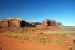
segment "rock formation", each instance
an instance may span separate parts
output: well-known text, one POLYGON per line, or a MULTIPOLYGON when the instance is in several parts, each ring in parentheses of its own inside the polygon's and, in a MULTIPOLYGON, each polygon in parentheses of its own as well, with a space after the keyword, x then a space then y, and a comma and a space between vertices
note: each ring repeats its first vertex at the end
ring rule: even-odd
POLYGON ((49 20, 47 19, 43 21, 43 26, 46 26, 47 28, 49 20))
POLYGON ((36 27, 36 25, 39 26, 44 26, 42 27, 46 26, 44 27, 53 26, 62 26, 62 23, 54 21, 55 20, 51 20, 47 19, 42 22, 44 23, 38 22, 27 22, 21 19, 17 18, 7 18, 0 21, 0 28, 9 27, 36 27))
POLYGON ((4 20, 0 21, 0 27, 20 27, 20 22, 21 20, 17 18, 5 18, 7 19, 2 19, 4 20))
POLYGON ((8 22, 6 20, 2 20, 1 22, 0 20, 0 28, 8 27, 8 22))
POLYGON ((61 22, 57 22, 58 26, 62 26, 62 23, 61 22))
POLYGON ((47 19, 43 21, 43 26, 47 26, 45 27, 50 26, 57 26, 58 25, 56 21, 52 20, 49 20, 47 19))
POLYGON ((51 26, 57 26, 57 22, 53 20, 51 22, 51 26))
POLYGON ((35 27, 37 23, 35 22, 30 22, 31 26, 34 27, 35 27))

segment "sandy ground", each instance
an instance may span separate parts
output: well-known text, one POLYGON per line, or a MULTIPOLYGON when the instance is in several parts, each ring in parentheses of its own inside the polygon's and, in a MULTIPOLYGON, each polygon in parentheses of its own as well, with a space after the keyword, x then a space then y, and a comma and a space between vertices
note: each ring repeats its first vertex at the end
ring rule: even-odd
MULTIPOLYGON (((44 45, 45 44, 42 44, 36 40, 26 40, 18 38, 15 38, 11 36, 0 35, 0 50, 68 50, 68 47, 64 44, 66 43, 62 44, 64 43, 48 43, 44 45)), ((55 39, 55 38, 54 37, 54 39, 55 39)))

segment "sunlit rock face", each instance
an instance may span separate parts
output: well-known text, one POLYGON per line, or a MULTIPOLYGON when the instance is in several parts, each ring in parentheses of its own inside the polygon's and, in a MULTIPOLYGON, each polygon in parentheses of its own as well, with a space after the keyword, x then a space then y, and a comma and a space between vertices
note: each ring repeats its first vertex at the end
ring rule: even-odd
POLYGON ((20 27, 20 23, 21 19, 17 18, 7 18, 6 20, 8 21, 9 25, 9 27, 20 27))
POLYGON ((0 28, 7 27, 34 27, 39 26, 40 28, 40 26, 44 27, 45 25, 45 27, 52 26, 62 26, 62 23, 58 22, 54 21, 56 20, 51 20, 47 19, 42 22, 43 23, 39 22, 28 22, 18 18, 6 18, 0 21, 0 28))
POLYGON ((48 24, 49 20, 47 19, 43 21, 43 26, 47 26, 46 27, 50 24, 48 24))
POLYGON ((0 28, 3 28, 8 27, 8 23, 7 20, 3 20, 1 21, 0 22, 0 28))
POLYGON ((43 21, 43 26, 47 26, 45 27, 50 26, 58 26, 57 22, 53 20, 49 20, 47 19, 43 21))
POLYGON ((0 26, 1 28, 6 27, 20 27, 20 23, 21 19, 15 18, 7 18, 0 21, 0 26))
POLYGON ((10 27, 20 27, 20 22, 16 20, 11 20, 10 23, 10 27))
POLYGON ((57 26, 57 22, 53 20, 51 22, 51 26, 57 26))

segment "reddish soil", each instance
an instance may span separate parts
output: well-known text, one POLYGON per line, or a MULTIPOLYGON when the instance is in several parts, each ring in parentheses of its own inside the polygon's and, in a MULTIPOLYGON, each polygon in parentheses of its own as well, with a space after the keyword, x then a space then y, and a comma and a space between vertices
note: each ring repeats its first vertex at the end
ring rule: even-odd
POLYGON ((64 45, 66 44, 56 43, 48 43, 44 45, 39 42, 36 40, 26 40, 18 38, 17 38, 10 36, 0 35, 0 50, 68 50, 67 46, 64 45))
POLYGON ((63 26, 63 28, 75 28, 75 26, 63 26))
POLYGON ((32 27, 28 28, 24 27, 26 28, 18 28, 14 27, 10 28, 2 28, 0 29, 0 33, 5 32, 5 33, 8 32, 23 32, 28 31, 26 32, 30 31, 34 31, 38 30, 43 31, 54 31, 59 30, 63 30, 63 28, 62 27, 54 26, 50 26, 48 27, 34 27, 34 30, 32 27))

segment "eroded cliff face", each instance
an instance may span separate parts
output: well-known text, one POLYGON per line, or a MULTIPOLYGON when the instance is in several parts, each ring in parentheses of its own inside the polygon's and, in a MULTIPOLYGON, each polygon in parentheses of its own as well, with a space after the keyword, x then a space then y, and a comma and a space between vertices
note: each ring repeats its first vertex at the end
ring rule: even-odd
POLYGON ((0 21, 0 26, 1 28, 8 27, 20 27, 20 22, 21 20, 17 18, 7 18, 0 21))
POLYGON ((0 20, 0 28, 8 27, 8 22, 6 20, 2 20, 1 22, 0 20))
POLYGON ((43 23, 39 22, 27 22, 21 19, 17 18, 7 18, 0 21, 0 26, 1 28, 6 27, 36 27, 36 25, 43 26, 41 27, 45 26, 43 27, 54 26, 62 26, 62 24, 63 23, 57 22, 54 20, 49 20, 47 19, 42 22, 43 23))
POLYGON ((54 20, 47 20, 49 19, 43 21, 43 26, 47 26, 45 27, 52 26, 60 26, 58 25, 62 26, 62 23, 61 22, 57 22, 54 20))
POLYGON ((21 19, 15 18, 7 18, 0 21, 0 31, 4 32, 11 31, 17 31, 15 30, 20 29, 24 27, 38 27, 42 28, 43 26, 43 28, 51 26, 51 28, 56 27, 62 26, 62 23, 54 21, 55 20, 47 20, 49 19, 42 21, 44 22, 28 22, 21 19))

